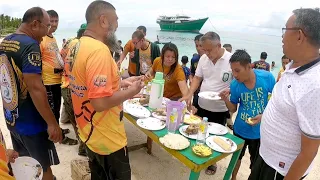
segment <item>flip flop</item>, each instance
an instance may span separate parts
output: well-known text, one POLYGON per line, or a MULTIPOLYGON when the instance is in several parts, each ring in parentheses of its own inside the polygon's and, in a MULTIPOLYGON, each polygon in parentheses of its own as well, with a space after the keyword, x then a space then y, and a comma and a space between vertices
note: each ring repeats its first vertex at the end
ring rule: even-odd
POLYGON ((214 175, 215 174, 217 170, 217 166, 216 165, 212 165, 208 167, 205 171, 206 174, 209 175, 214 175))
POLYGON ((65 137, 62 141, 61 143, 63 144, 70 145, 77 145, 78 143, 78 141, 70 138, 69 137, 65 137))

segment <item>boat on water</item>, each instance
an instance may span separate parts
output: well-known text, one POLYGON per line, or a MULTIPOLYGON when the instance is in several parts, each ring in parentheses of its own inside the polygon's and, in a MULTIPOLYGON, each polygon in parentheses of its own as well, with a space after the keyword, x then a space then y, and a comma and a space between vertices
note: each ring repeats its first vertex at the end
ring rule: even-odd
POLYGON ((204 24, 208 19, 208 17, 200 19, 193 20, 191 17, 184 15, 178 15, 174 16, 159 16, 157 19, 157 23, 159 24, 162 31, 169 31, 188 32, 194 32, 198 33, 200 31, 204 24))

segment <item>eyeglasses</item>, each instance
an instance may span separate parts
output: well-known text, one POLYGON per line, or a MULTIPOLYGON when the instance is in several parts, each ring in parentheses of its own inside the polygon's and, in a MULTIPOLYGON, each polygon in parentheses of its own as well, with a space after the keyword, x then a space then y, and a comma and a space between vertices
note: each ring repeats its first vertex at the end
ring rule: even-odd
POLYGON ((284 35, 287 30, 298 30, 299 31, 300 30, 306 37, 306 35, 303 30, 304 29, 302 29, 298 27, 294 27, 290 28, 282 28, 282 35, 284 35))
POLYGON ((48 25, 43 24, 40 20, 35 20, 37 21, 42 25, 46 27, 48 32, 49 32, 50 28, 51 30, 51 25, 50 24, 48 25))
POLYGON ((134 45, 136 45, 143 39, 141 39, 137 42, 133 42, 134 45))

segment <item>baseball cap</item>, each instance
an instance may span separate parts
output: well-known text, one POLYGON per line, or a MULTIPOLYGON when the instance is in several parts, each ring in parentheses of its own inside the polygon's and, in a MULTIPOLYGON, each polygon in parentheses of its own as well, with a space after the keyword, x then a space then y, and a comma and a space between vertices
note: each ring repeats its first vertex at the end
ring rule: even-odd
POLYGON ((80 29, 76 32, 79 32, 81 30, 85 30, 87 27, 87 23, 83 23, 82 25, 81 23, 80 29))

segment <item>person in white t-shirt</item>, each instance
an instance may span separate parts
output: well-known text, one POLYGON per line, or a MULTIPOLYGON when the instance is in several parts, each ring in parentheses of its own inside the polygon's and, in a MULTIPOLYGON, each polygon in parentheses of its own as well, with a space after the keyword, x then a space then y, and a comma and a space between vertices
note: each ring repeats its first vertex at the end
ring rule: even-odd
MULTIPOLYGON (((199 86, 201 81, 202 81, 200 93, 206 91, 215 92, 219 93, 228 88, 232 79, 232 75, 230 66, 229 61, 232 54, 224 49, 221 45, 220 37, 217 33, 213 32, 208 32, 200 39, 203 50, 206 54, 202 55, 197 66, 196 72, 191 85, 188 95, 182 98, 181 101, 185 100, 190 104, 192 96, 199 86)), ((199 102, 199 108, 196 114, 201 117, 207 117, 209 122, 218 123, 225 126, 227 117, 229 112, 224 101, 222 100, 208 100, 199 96, 198 104, 199 102)), ((215 174, 216 170, 216 166, 209 166, 206 173, 211 175, 215 174)))
POLYGON ((271 98, 262 116, 260 133, 261 137, 260 154, 253 167, 249 180, 267 180, 271 179, 282 180, 296 180, 303 179, 311 170, 314 159, 317 154, 320 142, 320 58, 318 50, 320 47, 320 14, 319 10, 309 9, 298 9, 293 11, 293 15, 289 18, 283 31, 283 52, 288 58, 293 60, 287 66, 280 80, 274 87, 271 98))

